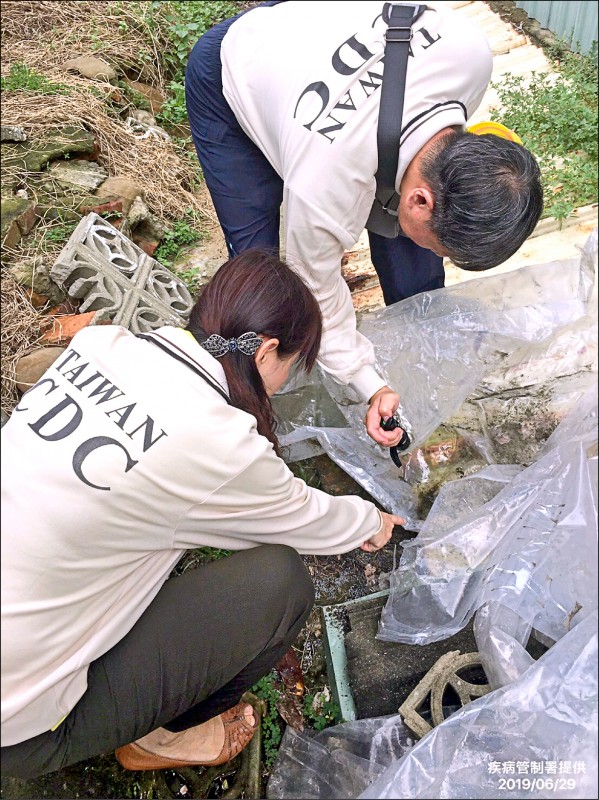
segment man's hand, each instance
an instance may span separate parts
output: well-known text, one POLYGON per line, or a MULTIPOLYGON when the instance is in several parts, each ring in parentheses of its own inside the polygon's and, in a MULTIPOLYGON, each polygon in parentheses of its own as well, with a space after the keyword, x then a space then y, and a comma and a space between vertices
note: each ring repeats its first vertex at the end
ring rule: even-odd
POLYGON ((401 525, 405 524, 405 520, 401 517, 383 512, 380 512, 382 521, 381 529, 373 536, 359 547, 366 552, 375 552, 385 546, 390 539, 395 525, 401 525))
POLYGON ((369 409, 365 418, 365 424, 368 433, 373 440, 385 447, 393 447, 399 443, 403 435, 403 431, 400 427, 390 431, 385 431, 381 428, 380 423, 381 418, 385 420, 392 416, 395 412, 399 404, 399 395, 393 391, 390 387, 384 386, 373 395, 369 401, 369 409))

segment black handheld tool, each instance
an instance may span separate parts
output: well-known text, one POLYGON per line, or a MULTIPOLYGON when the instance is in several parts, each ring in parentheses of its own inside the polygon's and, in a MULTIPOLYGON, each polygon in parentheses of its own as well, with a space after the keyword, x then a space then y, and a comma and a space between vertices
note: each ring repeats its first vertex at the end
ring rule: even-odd
MULTIPOLYGON (((400 441, 397 445, 390 448, 390 454, 393 461, 397 467, 401 468, 402 464, 399 457, 399 453, 407 449, 412 444, 408 434, 404 429, 403 435, 400 441)), ((386 431, 391 431, 401 426, 401 422, 395 416, 391 416, 386 421, 381 418, 380 424, 382 429, 386 431)))

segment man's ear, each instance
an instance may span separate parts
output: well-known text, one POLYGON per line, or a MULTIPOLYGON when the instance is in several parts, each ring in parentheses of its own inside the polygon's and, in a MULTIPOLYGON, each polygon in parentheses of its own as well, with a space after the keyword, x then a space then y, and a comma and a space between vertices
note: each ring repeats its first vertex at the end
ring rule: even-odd
POLYGON ((432 191, 426 186, 419 186, 410 189, 405 200, 407 209, 411 216, 421 222, 428 222, 431 218, 434 206, 434 197, 432 191))
POLYGON ((256 365, 264 364, 270 353, 275 353, 279 345, 279 340, 276 338, 269 338, 264 340, 256 352, 255 357, 256 365))

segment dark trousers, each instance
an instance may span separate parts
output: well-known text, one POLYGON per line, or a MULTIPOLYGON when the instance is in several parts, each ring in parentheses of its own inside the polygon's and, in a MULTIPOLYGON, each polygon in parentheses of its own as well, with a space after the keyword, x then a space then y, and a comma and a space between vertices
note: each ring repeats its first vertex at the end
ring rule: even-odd
MULTIPOLYGON (((203 172, 226 242, 230 257, 250 248, 260 248, 279 253, 280 208, 283 196, 283 181, 260 150, 243 131, 223 96, 220 51, 222 40, 229 27, 239 17, 234 17, 219 24, 204 34, 193 48, 186 70, 186 105, 194 143, 203 172)), ((445 283, 442 259, 403 236, 388 240, 372 232, 369 236, 372 262, 378 274, 385 301, 388 305, 423 291, 442 287, 445 283)))
POLYGON ((87 691, 59 727, 1 751, 2 767, 6 774, 25 779, 32 778, 109 751, 136 740, 161 726, 177 732, 201 723, 236 705, 242 694, 272 669, 297 637, 314 603, 313 583, 297 551, 284 545, 266 545, 237 553, 168 580, 133 628, 117 645, 89 666, 87 691))

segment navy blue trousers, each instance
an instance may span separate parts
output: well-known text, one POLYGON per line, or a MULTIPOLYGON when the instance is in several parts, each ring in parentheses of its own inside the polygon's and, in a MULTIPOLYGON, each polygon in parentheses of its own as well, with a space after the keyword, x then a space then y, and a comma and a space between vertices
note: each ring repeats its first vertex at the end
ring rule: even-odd
MULTIPOLYGON (((222 40, 229 27, 241 14, 214 26, 200 38, 191 52, 186 71, 186 105, 195 148, 231 257, 251 248, 260 248, 279 254, 280 209, 283 196, 283 181, 260 150, 243 131, 223 96, 220 51, 222 40)), ((403 236, 391 240, 369 232, 371 259, 378 275, 385 302, 389 305, 423 291, 439 288, 445 284, 442 259, 403 236)), ((262 5, 276 5, 276 2, 267 2, 262 5)))

